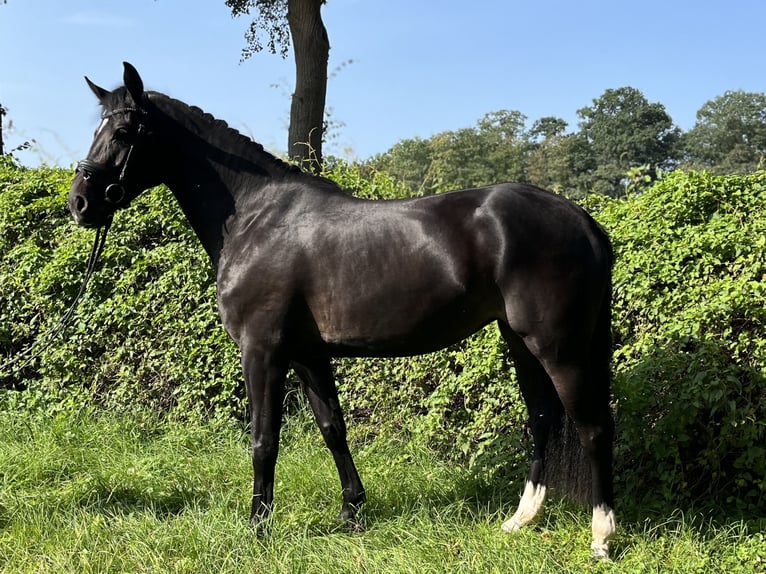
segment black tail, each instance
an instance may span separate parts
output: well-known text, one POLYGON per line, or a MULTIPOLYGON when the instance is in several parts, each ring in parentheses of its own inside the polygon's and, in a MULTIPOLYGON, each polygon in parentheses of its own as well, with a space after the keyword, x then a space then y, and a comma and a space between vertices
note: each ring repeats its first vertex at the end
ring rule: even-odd
POLYGON ((586 459, 574 422, 565 414, 558 425, 552 429, 545 451, 543 482, 550 490, 552 494, 558 495, 586 505, 591 500, 591 476, 590 465, 586 459))

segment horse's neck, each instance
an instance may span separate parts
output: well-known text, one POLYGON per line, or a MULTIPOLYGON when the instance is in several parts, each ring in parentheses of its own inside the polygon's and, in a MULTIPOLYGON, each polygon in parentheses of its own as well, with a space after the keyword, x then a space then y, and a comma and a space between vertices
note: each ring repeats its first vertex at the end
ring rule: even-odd
MULTIPOLYGON (((285 186, 268 185, 275 182, 289 183, 309 179, 315 183, 324 182, 320 187, 327 187, 339 192, 334 184, 305 174, 298 168, 285 163, 265 151, 262 146, 246 138, 226 125, 184 104, 158 95, 156 100, 159 108, 167 114, 168 148, 174 150, 173 161, 169 163, 164 181, 173 192, 191 225, 217 269, 227 230, 238 216, 254 217, 258 212, 269 208, 275 198, 263 195, 285 186)), ((282 204, 288 199, 280 193, 280 200, 276 202, 282 204)))
POLYGON ((227 219, 235 213, 233 199, 223 183, 201 174, 198 183, 194 183, 194 171, 190 170, 184 177, 170 179, 166 182, 174 194, 191 226, 195 232, 216 269, 223 244, 224 227, 227 219))
POLYGON ((258 179, 262 179, 266 172, 253 161, 253 150, 248 150, 246 143, 235 138, 224 139, 223 143, 214 141, 217 124, 180 103, 159 98, 158 107, 165 108, 167 121, 165 128, 168 139, 165 143, 168 150, 172 150, 172 159, 167 163, 163 180, 173 192, 189 222, 216 268, 222 247, 227 223, 236 213, 237 194, 242 192, 243 180, 247 178, 250 188, 257 188, 258 179), (173 105, 166 108, 169 102, 173 105))
POLYGON ((208 156, 198 150, 181 149, 173 168, 165 178, 165 182, 175 195, 186 217, 209 256, 216 270, 227 232, 237 226, 237 217, 255 218, 272 209, 283 207, 291 195, 282 184, 313 177, 299 172, 279 173, 283 166, 266 164, 272 171, 266 169, 246 155, 240 156, 231 151, 215 150, 208 156))

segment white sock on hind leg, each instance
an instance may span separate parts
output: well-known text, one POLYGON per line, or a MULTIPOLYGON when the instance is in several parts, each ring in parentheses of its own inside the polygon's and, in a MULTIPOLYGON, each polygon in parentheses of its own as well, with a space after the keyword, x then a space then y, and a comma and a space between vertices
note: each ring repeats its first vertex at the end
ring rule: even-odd
POLYGON ((546 494, 546 486, 541 484, 535 485, 530 481, 527 482, 517 510, 513 516, 502 525, 503 531, 510 533, 521 528, 533 520, 538 513, 544 502, 546 494))
POLYGON ((616 524, 614 512, 609 506, 602 504, 593 508, 592 530, 593 540, 591 547, 594 557, 599 558, 609 558, 609 540, 616 531, 616 524))

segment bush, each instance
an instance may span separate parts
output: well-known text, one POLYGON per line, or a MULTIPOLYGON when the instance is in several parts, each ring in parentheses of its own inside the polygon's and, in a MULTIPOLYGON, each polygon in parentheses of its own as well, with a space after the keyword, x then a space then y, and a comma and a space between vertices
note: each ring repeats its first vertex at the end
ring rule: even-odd
MULTIPOLYGON (((86 295, 62 337, 42 353, 40 360, 13 377, 9 384, 29 391, 10 400, 55 405, 63 397, 76 401, 78 393, 116 409, 136 402, 163 409, 174 407, 200 411, 241 409, 239 363, 236 349, 223 330, 217 315, 213 271, 168 189, 159 188, 139 198, 132 207, 116 216, 102 258, 100 270, 93 276, 86 295)), ((70 170, 43 168, 36 170, 22 169, 5 159, 0 168, 0 358, 13 356, 55 325, 79 289, 94 232, 75 227, 68 212, 66 197, 73 175, 70 170)))
POLYGON ((751 510, 764 508, 766 495, 766 243, 766 171, 747 176, 713 176, 709 174, 675 172, 636 197, 621 201, 591 198, 591 206, 612 237, 617 259, 614 271, 615 403, 619 430, 616 458, 623 473, 623 495, 637 499, 656 492, 660 501, 693 501, 706 497, 751 510))
MULTIPOLYGON (((702 173, 675 173, 624 201, 592 196, 587 205, 612 235, 616 256, 614 275, 614 403, 618 428, 616 455, 619 492, 624 503, 690 503, 703 498, 764 514, 766 482, 765 414, 766 344, 764 337, 766 286, 766 172, 747 176, 716 177, 702 173)), ((158 187, 116 217, 101 265, 74 317, 73 323, 38 361, 10 379, 10 384, 27 392, 1 394, 6 405, 33 405, 62 410, 74 401, 93 400, 114 409, 129 409, 136 403, 187 415, 215 413, 244 416, 243 396, 237 349, 224 333, 217 315, 213 271, 169 191, 158 187)), ((526 414, 500 334, 494 326, 449 349, 422 357, 337 361, 336 370, 342 400, 353 418, 367 420, 369 429, 403 429, 423 435, 443 456, 472 465, 480 473, 504 472, 521 479, 527 468, 526 414)), ((23 169, 4 158, 0 163, 0 363, 19 352, 57 322, 78 289, 93 233, 74 226, 65 204, 73 172, 60 169, 23 169)), ((364 197, 402 198, 405 190, 386 175, 337 161, 327 175, 364 197)))

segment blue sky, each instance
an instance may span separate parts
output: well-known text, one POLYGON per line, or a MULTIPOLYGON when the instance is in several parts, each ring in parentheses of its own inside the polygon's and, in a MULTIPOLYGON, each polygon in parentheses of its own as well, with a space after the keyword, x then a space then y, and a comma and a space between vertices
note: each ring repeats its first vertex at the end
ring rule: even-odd
MULTIPOLYGON (((764 0, 644 0, 639 3, 610 0, 472 0, 329 0, 322 12, 332 45, 328 99, 334 121, 342 122, 327 152, 362 159, 384 151, 400 140, 474 125, 485 113, 502 109, 519 110, 532 120, 551 115, 564 118, 575 131, 578 111, 609 88, 631 86, 641 90, 650 101, 663 103, 677 125, 686 130, 694 125, 696 111, 707 101, 731 89, 766 92, 764 24, 766 17, 764 0)), ((203 108, 279 154, 286 147, 289 101, 294 75, 292 62, 264 52, 240 64, 247 18, 233 19, 223 0, 190 1, 172 0, 9 0, 0 6, 0 101, 9 111, 14 130, 5 136, 9 147, 31 137, 39 143, 35 150, 17 154, 24 163, 69 165, 86 154, 100 111, 82 76, 109 89, 121 83, 123 59, 136 65, 146 86, 203 108)))

